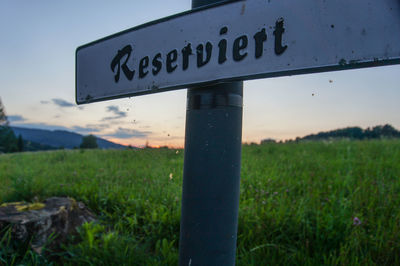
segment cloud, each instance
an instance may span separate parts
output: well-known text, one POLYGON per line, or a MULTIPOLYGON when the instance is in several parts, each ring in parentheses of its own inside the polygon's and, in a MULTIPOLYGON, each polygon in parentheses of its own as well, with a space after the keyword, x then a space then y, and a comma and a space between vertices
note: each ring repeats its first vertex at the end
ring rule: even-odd
MULTIPOLYGON (((19 119, 23 119, 24 120, 16 120, 23 122, 21 123, 15 123, 17 124, 12 123, 12 126, 19 127, 37 129, 52 130, 60 130, 85 134, 93 132, 99 132, 103 129, 105 125, 86 125, 86 127, 76 126, 68 127, 43 123, 23 123, 25 120, 23 117, 19 116, 11 116, 11 117, 19 119)), ((16 121, 15 119, 12 122, 16 121)))
POLYGON ((26 119, 20 115, 11 115, 7 116, 8 121, 12 123, 17 122, 17 123, 20 122, 26 121, 26 119))
POLYGON ((131 138, 137 138, 141 139, 146 138, 153 132, 149 131, 138 131, 140 130, 121 128, 120 126, 114 133, 105 135, 104 136, 126 139, 131 138))
POLYGON ((73 107, 76 105, 65 100, 59 98, 55 98, 51 100, 53 101, 52 102, 56 105, 60 107, 73 107))
POLYGON ((83 134, 85 134, 95 132, 100 132, 111 127, 109 125, 113 123, 102 123, 100 124, 87 124, 84 126, 74 126, 70 127, 70 130, 83 134))
POLYGON ((54 98, 50 100, 52 101, 42 100, 39 102, 44 105, 51 104, 51 103, 55 104, 55 105, 63 108, 76 107, 80 110, 84 110, 84 107, 82 106, 78 106, 74 103, 72 103, 60 98, 54 98))
POLYGON ((153 140, 162 141, 180 140, 184 140, 185 137, 183 136, 174 136, 168 135, 166 136, 152 137, 153 140))
POLYGON ((52 130, 57 130, 70 131, 72 130, 68 128, 63 126, 53 125, 48 124, 44 123, 23 123, 17 125, 18 127, 29 128, 37 129, 52 130))
POLYGON ((152 127, 148 125, 141 125, 143 126, 139 126, 139 128, 146 129, 148 129, 152 127))
POLYGON ((100 130, 109 128, 111 126, 108 124, 87 124, 86 127, 93 128, 100 130))
POLYGON ((107 106, 106 109, 107 112, 114 114, 114 116, 106 117, 103 118, 102 121, 117 119, 126 117, 128 112, 120 111, 118 106, 112 105, 111 106, 107 106))
POLYGON ((71 127, 71 130, 81 133, 88 133, 95 132, 99 132, 100 130, 99 128, 87 127, 86 127, 75 126, 71 127))

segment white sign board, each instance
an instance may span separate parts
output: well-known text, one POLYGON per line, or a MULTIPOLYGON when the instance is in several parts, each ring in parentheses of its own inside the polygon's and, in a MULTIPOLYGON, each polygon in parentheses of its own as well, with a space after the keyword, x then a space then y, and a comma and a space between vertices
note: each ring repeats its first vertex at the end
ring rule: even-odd
POLYGON ((229 1, 225 3, 191 11, 136 27, 79 47, 76 52, 76 100, 78 104, 163 91, 208 83, 318 72, 393 64, 400 64, 400 0, 331 0, 327 1, 305 0, 246 0, 244 1, 229 1))

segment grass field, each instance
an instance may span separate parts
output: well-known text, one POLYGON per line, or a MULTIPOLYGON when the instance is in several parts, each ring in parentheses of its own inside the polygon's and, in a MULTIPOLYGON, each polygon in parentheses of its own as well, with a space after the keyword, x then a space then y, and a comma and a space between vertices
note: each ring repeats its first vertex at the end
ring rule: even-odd
MULTIPOLYGON (((381 140, 376 141, 346 141, 245 145, 242 154, 242 172, 237 253, 237 265, 400 265, 400 140, 381 140)), ((49 264, 56 259, 60 263, 71 265, 176 265, 178 258, 179 227, 183 156, 183 150, 153 149, 138 150, 63 150, 59 151, 0 155, 0 203, 21 200, 31 201, 36 197, 42 200, 51 196, 68 196, 84 202, 99 216, 99 223, 85 225, 80 229, 79 243, 66 245, 63 252, 55 254, 51 257, 42 257, 18 246, 18 254, 6 237, 0 238, 0 264, 49 264)))

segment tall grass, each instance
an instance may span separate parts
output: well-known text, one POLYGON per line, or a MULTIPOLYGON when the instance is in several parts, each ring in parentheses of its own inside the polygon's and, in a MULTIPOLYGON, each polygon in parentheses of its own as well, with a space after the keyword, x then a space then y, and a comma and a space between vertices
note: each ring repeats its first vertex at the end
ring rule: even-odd
MULTIPOLYGON (((367 264, 386 265, 400 264, 400 141, 394 140, 374 141, 346 141, 248 145, 243 146, 241 191, 237 251, 237 265, 363 265, 367 264)), ((68 265, 176 265, 178 258, 179 227, 183 158, 183 150, 153 149, 119 151, 109 150, 81 150, 13 154, 0 156, 0 202, 42 199, 52 196, 70 196, 87 204, 99 216, 99 223, 82 225, 79 235, 64 246, 63 252, 38 258, 68 265)), ((1 241, 0 262, 9 264, 23 262, 23 254, 13 260, 5 245, 1 241)), ((20 251, 25 254, 30 250, 20 251)))

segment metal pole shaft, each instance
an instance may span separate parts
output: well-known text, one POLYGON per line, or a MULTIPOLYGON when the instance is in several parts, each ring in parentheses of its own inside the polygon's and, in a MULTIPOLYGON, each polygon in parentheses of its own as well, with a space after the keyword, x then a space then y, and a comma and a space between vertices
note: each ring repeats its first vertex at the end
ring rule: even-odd
MULTIPOLYGON (((188 89, 187 98, 186 128, 181 218, 179 250, 179 265, 235 265, 235 259, 238 219, 240 176, 242 124, 242 110, 243 82, 231 82, 202 87, 188 89)), ((192 8, 217 2, 212 0, 192 0, 192 8)))

